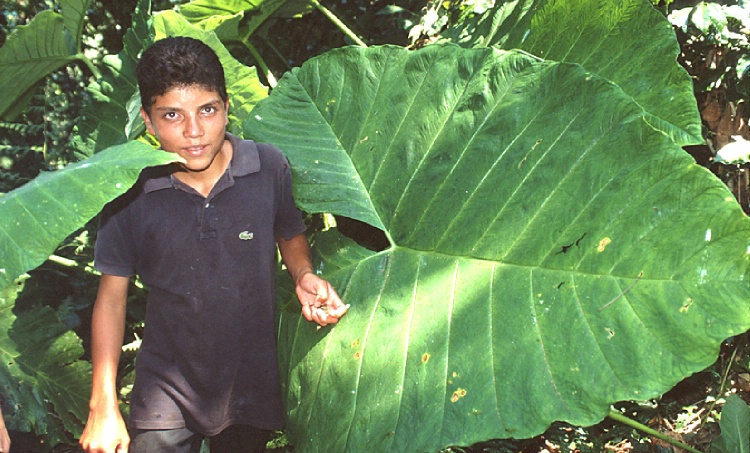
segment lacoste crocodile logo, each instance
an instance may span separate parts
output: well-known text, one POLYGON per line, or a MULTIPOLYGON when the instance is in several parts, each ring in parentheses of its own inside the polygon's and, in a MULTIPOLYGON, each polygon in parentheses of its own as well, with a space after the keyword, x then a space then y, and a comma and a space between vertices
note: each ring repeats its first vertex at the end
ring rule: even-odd
POLYGON ((244 240, 252 240, 254 236, 254 234, 253 232, 245 231, 241 231, 243 232, 239 233, 239 239, 244 240))

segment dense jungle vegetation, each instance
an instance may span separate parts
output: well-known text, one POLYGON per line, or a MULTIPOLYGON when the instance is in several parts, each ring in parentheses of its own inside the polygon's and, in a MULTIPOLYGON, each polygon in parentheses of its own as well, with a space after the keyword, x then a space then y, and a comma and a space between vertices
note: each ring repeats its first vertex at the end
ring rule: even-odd
MULTIPOLYGON (((87 413, 89 314, 98 279, 92 266, 97 210, 128 188, 143 167, 167 162, 143 131, 134 106, 133 61, 152 40, 171 35, 197 36, 216 49, 228 73, 232 132, 280 146, 294 167, 295 197, 308 217, 317 264, 353 306, 343 325, 318 331, 300 320, 281 273, 279 337, 288 429, 273 441, 274 451, 615 452, 750 452, 750 304, 750 220, 748 97, 750 93, 750 5, 734 2, 607 0, 472 1, 356 0, 315 1, 22 0, 2 2, 0 16, 0 198, 0 396, 15 452, 73 451, 87 413)), ((135 356, 143 330, 144 289, 134 280, 121 371, 122 408, 126 412, 135 356)))

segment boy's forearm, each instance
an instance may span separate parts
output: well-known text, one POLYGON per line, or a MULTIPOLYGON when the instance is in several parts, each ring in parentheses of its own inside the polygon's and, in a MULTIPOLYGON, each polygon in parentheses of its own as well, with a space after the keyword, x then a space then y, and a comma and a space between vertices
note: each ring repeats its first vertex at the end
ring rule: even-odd
POLYGON ((307 273, 314 273, 310 255, 310 248, 305 234, 300 234, 287 241, 282 238, 278 239, 279 249, 284 263, 294 282, 297 283, 302 276, 307 273))
POLYGON ((98 296, 94 306, 92 321, 92 372, 93 378, 90 405, 91 410, 103 409, 113 406, 117 407, 117 390, 116 385, 117 373, 124 335, 124 330, 128 280, 119 280, 120 278, 106 276, 102 279, 98 296))

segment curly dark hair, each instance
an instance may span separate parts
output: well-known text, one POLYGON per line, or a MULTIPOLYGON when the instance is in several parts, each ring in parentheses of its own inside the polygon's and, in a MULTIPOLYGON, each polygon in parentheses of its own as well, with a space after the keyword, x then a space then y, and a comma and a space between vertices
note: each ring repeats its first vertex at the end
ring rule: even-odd
POLYGON ((216 91, 225 103, 228 98, 223 68, 217 55, 210 47, 197 39, 186 37, 170 37, 157 41, 145 50, 136 67, 136 72, 142 105, 145 111, 150 114, 150 110, 156 98, 174 87, 197 85, 209 90, 216 91))

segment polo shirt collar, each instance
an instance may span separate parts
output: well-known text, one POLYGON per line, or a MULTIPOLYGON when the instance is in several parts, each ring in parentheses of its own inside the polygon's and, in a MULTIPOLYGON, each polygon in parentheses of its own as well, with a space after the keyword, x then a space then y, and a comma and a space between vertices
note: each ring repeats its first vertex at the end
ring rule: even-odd
MULTIPOLYGON (((243 140, 236 136, 227 132, 224 139, 230 140, 233 150, 232 158, 225 174, 222 178, 227 177, 227 172, 231 180, 235 177, 243 176, 258 172, 260 169, 260 161, 258 148, 255 142, 247 140, 243 140)), ((142 175, 145 179, 143 187, 145 193, 151 192, 163 189, 169 189, 175 187, 175 182, 169 165, 164 166, 154 167, 145 169, 142 175)))

